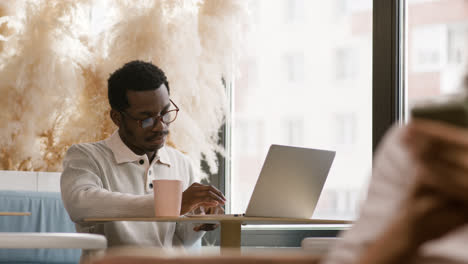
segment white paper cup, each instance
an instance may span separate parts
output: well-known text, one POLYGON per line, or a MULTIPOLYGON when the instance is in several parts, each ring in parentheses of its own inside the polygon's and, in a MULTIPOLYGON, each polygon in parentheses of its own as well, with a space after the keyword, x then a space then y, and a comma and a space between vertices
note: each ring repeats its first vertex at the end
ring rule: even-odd
POLYGON ((169 180, 162 179, 158 180, 153 180, 154 201, 155 215, 156 217, 171 216, 180 216, 181 205, 182 199, 182 181, 178 180, 169 180))

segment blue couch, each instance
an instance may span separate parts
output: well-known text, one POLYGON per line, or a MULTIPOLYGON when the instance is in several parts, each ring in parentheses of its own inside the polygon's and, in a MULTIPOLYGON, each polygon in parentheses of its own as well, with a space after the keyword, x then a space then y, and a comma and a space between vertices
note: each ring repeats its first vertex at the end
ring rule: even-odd
MULTIPOLYGON (((68 214, 64 208, 60 193, 56 192, 9 191, 4 190, 0 190, 0 211, 31 212, 32 216, 0 216, 0 232, 76 232, 74 224, 70 219, 68 214)), ((80 258, 81 253, 81 249, 0 249, 0 263, 16 263, 20 264, 41 263, 78 263, 80 258)))

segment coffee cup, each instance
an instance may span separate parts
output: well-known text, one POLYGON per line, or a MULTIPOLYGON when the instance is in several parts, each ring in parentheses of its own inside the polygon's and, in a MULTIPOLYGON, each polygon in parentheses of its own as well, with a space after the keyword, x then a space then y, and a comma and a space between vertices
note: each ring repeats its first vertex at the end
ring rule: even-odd
POLYGON ((153 186, 154 198, 155 217, 176 216, 180 216, 181 205, 182 199, 182 181, 178 180, 162 179, 152 180, 153 186))

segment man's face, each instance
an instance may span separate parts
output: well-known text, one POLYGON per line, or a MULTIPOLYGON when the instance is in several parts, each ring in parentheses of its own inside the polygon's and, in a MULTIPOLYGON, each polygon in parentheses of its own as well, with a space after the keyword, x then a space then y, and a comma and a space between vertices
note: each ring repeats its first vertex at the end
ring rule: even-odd
POLYGON ((124 142, 137 154, 141 155, 145 153, 156 151, 164 146, 168 132, 168 125, 158 120, 156 121, 154 125, 146 128, 142 128, 137 120, 143 120, 150 117, 161 115, 168 111, 171 106, 167 89, 164 84, 156 90, 144 91, 136 91, 128 90, 127 95, 129 106, 121 116, 119 127, 119 133, 124 142))

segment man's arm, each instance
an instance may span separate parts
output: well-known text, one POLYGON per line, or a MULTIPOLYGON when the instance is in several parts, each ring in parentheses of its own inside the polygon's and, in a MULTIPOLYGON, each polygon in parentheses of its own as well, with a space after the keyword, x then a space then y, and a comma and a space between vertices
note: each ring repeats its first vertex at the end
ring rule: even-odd
POLYGON ((65 157, 63 164, 64 169, 61 176, 61 191, 64 204, 71 218, 75 222, 80 222, 85 218, 114 217, 150 217, 154 216, 154 203, 152 194, 144 195, 134 195, 109 191, 104 189, 102 183, 101 178, 97 175, 100 173, 96 161, 90 158, 89 156, 80 146, 74 145, 68 151, 65 157))

